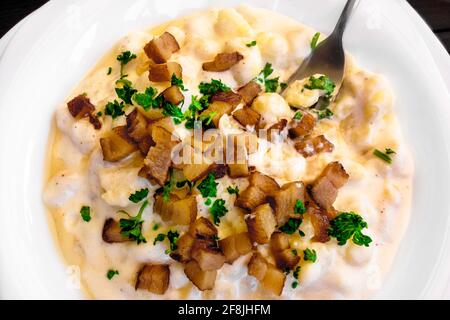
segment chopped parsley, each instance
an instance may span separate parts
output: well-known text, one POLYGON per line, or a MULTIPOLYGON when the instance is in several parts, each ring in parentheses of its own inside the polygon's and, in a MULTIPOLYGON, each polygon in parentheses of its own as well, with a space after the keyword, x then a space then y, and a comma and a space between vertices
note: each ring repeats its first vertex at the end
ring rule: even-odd
POLYGON ((176 250, 177 248, 177 242, 179 238, 179 234, 178 231, 173 231, 169 230, 167 234, 163 234, 163 233, 157 235, 157 236, 154 240, 153 244, 156 245, 157 242, 161 242, 165 240, 167 238, 169 241, 169 249, 166 250, 165 253, 168 254, 176 250))
POLYGON ((373 155, 374 155, 386 162, 390 164, 392 163, 392 159, 391 155, 396 153, 395 151, 389 148, 387 148, 386 147, 385 152, 379 151, 381 150, 376 149, 373 151, 373 155))
POLYGON ((147 242, 142 233, 142 226, 144 221, 141 219, 144 209, 148 206, 148 202, 149 201, 145 200, 142 205, 138 213, 135 217, 130 216, 127 212, 122 210, 118 212, 125 214, 130 218, 126 219, 123 218, 119 220, 119 225, 121 229, 121 235, 130 239, 137 242, 139 245, 141 242, 145 243, 147 242))
POLYGON ((317 258, 317 254, 315 250, 314 249, 312 250, 308 248, 303 251, 304 255, 304 260, 307 261, 316 262, 317 258))
POLYGON ((108 102, 106 106, 105 107, 105 115, 110 116, 114 119, 125 114, 125 113, 123 110, 125 106, 126 105, 122 102, 119 103, 117 100, 114 100, 114 102, 108 102))
POLYGON ((280 83, 280 88, 283 90, 287 88, 288 86, 288 84, 283 82, 280 83))
POLYGON ((82 218, 85 222, 89 222, 91 219, 90 211, 90 207, 88 206, 82 206, 80 210, 80 214, 82 218))
POLYGON ((137 191, 129 196, 129 200, 134 203, 138 203, 148 197, 149 192, 148 188, 146 188, 137 191))
POLYGON ((98 111, 100 112, 97 112, 96 116, 99 117, 101 117, 103 115, 102 111, 98 111))
POLYGON ((338 242, 338 245, 345 245, 349 239, 352 239, 353 243, 360 246, 364 246, 368 247, 372 240, 369 236, 363 234, 362 230, 368 226, 361 216, 353 212, 342 212, 337 217, 330 221, 330 227, 328 230, 329 235, 336 238, 338 242))
POLYGON ((327 108, 323 110, 313 110, 317 115, 319 120, 325 119, 329 119, 335 114, 328 108, 327 108))
POLYGON ((207 108, 207 104, 209 103, 209 97, 210 96, 203 96, 208 98, 206 99, 201 98, 200 101, 196 96, 192 96, 190 105, 189 106, 184 115, 184 117, 186 120, 185 126, 187 129, 191 129, 198 128, 198 124, 201 122, 198 122, 198 116, 200 112, 207 108), (202 103, 201 99, 204 99, 202 103))
POLYGON ((213 111, 215 112, 210 112, 206 114, 200 116, 199 119, 199 120, 207 126, 209 126, 212 121, 212 120, 217 114, 217 112, 213 111))
POLYGON ((126 52, 122 52, 119 56, 118 54, 117 59, 120 63, 120 77, 121 79, 127 76, 123 73, 123 69, 126 64, 127 64, 132 60, 136 58, 137 58, 137 56, 129 51, 124 51, 126 52))
POLYGON ((258 41, 255 40, 251 41, 252 42, 246 44, 247 47, 251 47, 256 46, 257 42, 258 41))
POLYGON ((294 116, 293 119, 296 120, 301 120, 302 116, 302 113, 299 111, 297 111, 294 116))
POLYGON ((312 50, 314 50, 317 46, 318 41, 320 36, 320 32, 316 32, 318 33, 315 33, 311 41, 310 45, 312 50))
POLYGON ((295 214, 299 214, 303 215, 306 211, 306 209, 304 204, 300 199, 298 200, 297 200, 295 205, 294 208, 294 212, 295 214))
POLYGON ((217 195, 217 189, 218 183, 215 182, 215 174, 211 172, 207 175, 207 176, 197 187, 201 194, 204 198, 211 197, 216 197, 217 195))
POLYGON ((331 96, 334 91, 335 87, 335 84, 328 76, 322 75, 318 77, 312 76, 309 79, 309 83, 308 83, 303 87, 310 90, 314 90, 316 89, 325 91, 326 96, 331 96))
POLYGON ((216 199, 213 204, 209 209, 209 211, 213 219, 213 221, 215 225, 219 225, 220 223, 220 218, 224 216, 225 216, 228 211, 228 209, 224 206, 225 204, 225 200, 221 199, 216 199))
POLYGON ((207 199, 204 204, 208 206, 211 205, 212 201, 211 198, 207 198, 207 199))
POLYGON ((297 266, 294 271, 293 274, 293 276, 297 281, 300 273, 301 267, 299 266, 297 266))
POLYGON ((133 100, 145 110, 147 111, 151 108, 155 109, 160 107, 161 106, 163 101, 163 97, 161 96, 157 96, 158 93, 156 89, 150 86, 145 89, 144 93, 135 93, 133 96, 133 100))
POLYGON ((301 237, 305 237, 305 233, 301 230, 299 230, 299 234, 301 237))
POLYGON ((173 173, 171 169, 169 172, 169 179, 165 184, 163 187, 163 191, 162 195, 163 199, 164 202, 168 202, 170 199, 170 194, 173 188, 173 182, 174 184, 173 177, 173 173))
POLYGON ((129 83, 125 83, 122 87, 118 87, 116 88, 115 89, 117 96, 127 104, 133 104, 132 102, 132 98, 135 93, 137 93, 137 90, 132 87, 129 83))
POLYGON ((296 289, 299 283, 297 282, 299 281, 294 281, 291 286, 292 286, 293 289, 296 289))
POLYGON ((292 234, 296 232, 300 226, 302 222, 302 219, 298 219, 290 218, 284 225, 279 228, 279 230, 287 234, 292 234))
POLYGON ((108 271, 106 275, 109 280, 111 280, 115 275, 119 275, 119 272, 116 270, 111 269, 109 270, 108 271))
POLYGON ((187 185, 188 189, 189 187, 189 192, 191 192, 193 187, 195 183, 188 180, 183 180, 185 181, 180 181, 176 183, 176 187, 180 189, 187 185))
POLYGON ((264 86, 266 92, 276 92, 278 88, 279 84, 279 77, 268 79, 271 74, 273 73, 273 69, 271 64, 270 63, 266 63, 263 69, 260 73, 256 78, 256 82, 264 86))
POLYGON ((160 226, 158 225, 160 224, 155 223, 152 228, 153 232, 154 231, 158 230, 160 226))
POLYGON ((107 73, 107 75, 111 75, 112 71, 112 67, 109 67, 107 73))
POLYGON ((173 85, 177 86, 183 91, 187 91, 187 90, 184 86, 183 80, 181 78, 177 78, 175 74, 173 74, 171 78, 171 85, 173 85))
POLYGON ((172 104, 166 101, 163 105, 162 107, 163 109, 163 114, 166 116, 171 116, 175 124, 180 124, 184 119, 184 115, 180 107, 172 104))
POLYGON ((212 79, 210 83, 202 82, 199 85, 199 89, 200 93, 204 95, 211 96, 219 92, 227 92, 231 90, 230 87, 229 87, 220 80, 212 79))
POLYGON ((227 189, 228 193, 231 194, 236 194, 238 197, 239 193, 239 188, 237 186, 233 188, 234 187, 230 186, 227 189))

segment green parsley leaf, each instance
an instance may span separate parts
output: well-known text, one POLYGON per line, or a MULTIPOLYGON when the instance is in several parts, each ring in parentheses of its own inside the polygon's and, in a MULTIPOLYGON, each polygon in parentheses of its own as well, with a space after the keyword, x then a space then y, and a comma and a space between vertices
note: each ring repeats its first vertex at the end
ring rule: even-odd
POLYGON ((373 152, 373 156, 374 155, 386 162, 390 164, 392 163, 392 159, 390 155, 393 154, 397 153, 391 149, 387 148, 386 148, 384 153, 381 151, 377 149, 376 148, 373 152))
POLYGON ((217 112, 213 111, 215 112, 210 112, 206 114, 200 116, 199 119, 203 123, 207 126, 209 126, 212 120, 217 114, 217 112))
POLYGON ((207 199, 204 204, 208 206, 211 205, 212 201, 211 198, 207 198, 207 199))
POLYGON ((129 196, 129 200, 134 203, 138 203, 146 198, 147 198, 148 194, 149 194, 149 190, 146 188, 137 191, 129 196))
POLYGON ((294 213, 303 215, 306 211, 306 209, 304 203, 299 199, 298 201, 297 199, 294 209, 294 213))
POLYGON ((251 47, 256 46, 257 42, 258 41, 255 40, 251 41, 252 42, 246 44, 247 47, 251 47))
POLYGON ((100 112, 97 112, 96 116, 99 117, 101 117, 103 115, 102 111, 98 111, 100 112))
POLYGON ((299 234, 301 237, 305 237, 305 233, 301 230, 299 230, 299 234))
POLYGON ((179 124, 184 120, 184 116, 182 111, 180 107, 172 104, 168 102, 165 102, 163 105, 163 114, 166 116, 171 116, 175 124, 179 124))
POLYGON ((233 188, 234 187, 229 186, 227 189, 228 193, 231 194, 236 194, 237 197, 239 194, 239 188, 237 186, 233 188))
POLYGON ((159 234, 158 234, 154 240, 153 245, 156 245, 156 243, 164 241, 166 237, 166 234, 161 234, 163 233, 159 234))
POLYGON ((215 174, 211 172, 207 175, 207 176, 197 187, 203 197, 203 198, 212 197, 216 197, 217 195, 217 189, 218 183, 215 182, 215 174))
POLYGON ((219 92, 227 92, 231 90, 231 88, 229 87, 220 80, 218 80, 212 79, 210 83, 202 82, 201 82, 199 86, 199 90, 201 94, 211 96, 219 92))
POLYGON ((279 84, 279 77, 271 79, 267 78, 273 73, 273 69, 271 64, 270 63, 266 63, 263 69, 260 73, 255 79, 256 82, 265 87, 265 91, 268 92, 276 92, 278 88, 279 84))
POLYGON ((175 74, 173 74, 171 78, 171 85, 173 85, 177 86, 183 91, 187 91, 187 90, 184 86, 183 80, 181 78, 177 78, 175 74))
POLYGON ((296 120, 301 120, 302 116, 302 113, 299 111, 297 111, 294 116, 293 119, 296 120))
POLYGON ((314 90, 316 89, 325 91, 326 95, 327 96, 331 96, 334 91, 335 87, 335 84, 328 76, 322 75, 318 77, 312 76, 309 78, 309 82, 303 87, 310 90, 314 90))
POLYGON ((126 113, 122 110, 125 108, 125 104, 122 102, 119 103, 117 100, 114 100, 114 102, 108 102, 106 106, 105 107, 105 115, 110 116, 114 119, 125 114, 126 113))
POLYGON ((119 275, 119 272, 116 270, 111 269, 109 270, 108 271, 106 275, 109 280, 111 280, 115 275, 119 275))
POLYGON ((313 110, 317 115, 319 120, 325 119, 329 119, 335 114, 329 109, 327 108, 323 110, 313 110))
POLYGON ((318 33, 315 33, 311 41, 310 45, 312 50, 314 50, 317 46, 318 41, 320 36, 320 32, 316 32, 318 33))
POLYGON ((124 76, 125 77, 127 76, 123 74, 123 70, 124 66, 134 59, 138 57, 137 56, 129 51, 124 51, 126 52, 122 52, 119 56, 118 54, 117 59, 119 61, 121 66, 120 70, 121 80, 124 76))
POLYGON ((163 187, 163 191, 162 195, 163 199, 164 202, 168 202, 170 199, 170 194, 173 188, 173 182, 174 184, 173 177, 173 173, 171 169, 169 172, 169 178, 168 180, 163 187))
POLYGON ((137 90, 132 87, 131 85, 126 84, 122 86, 124 87, 119 88, 115 88, 116 93, 119 98, 123 100, 126 104, 133 104, 132 102, 132 98, 135 93, 137 93, 137 90))
POLYGON ((153 244, 156 245, 157 242, 161 242, 165 240, 167 238, 169 241, 169 249, 166 250, 165 253, 168 254, 176 250, 177 248, 177 242, 179 238, 179 233, 176 231, 169 230, 167 234, 163 234, 163 233, 157 235, 157 236, 154 240, 153 244))
POLYGON ((210 207, 209 211, 213 218, 213 221, 215 225, 219 225, 220 223, 220 218, 224 216, 225 216, 228 211, 228 209, 224 206, 225 204, 225 200, 221 199, 217 199, 217 201, 216 199, 211 207, 210 207))
MULTIPOLYGON (((189 106, 184 115, 184 117, 186 120, 185 127, 188 129, 194 129, 198 123, 197 124, 198 118, 198 114, 206 108, 207 108, 207 104, 209 103, 209 98, 205 100, 203 100, 203 104, 196 96, 192 96, 190 105, 189 106)), ((203 96, 206 97, 208 96, 203 96)))
POLYGON ((161 106, 163 101, 163 97, 161 96, 156 96, 158 92, 154 87, 148 86, 144 92, 145 93, 135 93, 133 96, 133 100, 145 110, 147 111, 151 108, 155 109, 160 107, 161 106))
POLYGON ((158 225, 160 224, 155 223, 152 228, 154 232, 155 231, 158 230, 160 226, 158 225))
POLYGON ((294 281, 291 286, 292 286, 293 289, 296 289, 298 286, 298 281, 294 281))
POLYGON ((107 75, 110 75, 112 72, 112 67, 109 67, 107 73, 107 75))
POLYGON ((300 273, 301 267, 299 266, 297 266, 294 271, 293 274, 293 276, 297 281, 300 273))
POLYGON ((304 255, 304 260, 307 261, 316 262, 317 258, 317 254, 315 250, 314 249, 312 250, 308 248, 303 251, 304 255))
POLYGON ((287 88, 288 86, 288 84, 283 82, 281 83, 280 84, 280 88, 283 90, 287 88))
POLYGON ((121 235, 130 239, 137 242, 139 245, 141 242, 146 243, 146 239, 142 236, 142 226, 144 221, 141 218, 144 210, 148 204, 148 200, 145 200, 142 205, 138 213, 135 217, 130 216, 126 211, 121 210, 120 213, 125 213, 129 218, 124 220, 123 218, 119 220, 119 225, 121 229, 121 235))
POLYGON ((328 230, 329 235, 336 238, 338 242, 338 245, 345 245, 347 240, 352 239, 353 243, 357 245, 364 246, 368 247, 372 240, 369 236, 364 235, 362 232, 363 229, 368 227, 367 223, 363 219, 361 216, 353 212, 342 212, 337 217, 330 221, 330 227, 328 230))
POLYGON ((302 222, 302 219, 298 219, 290 218, 284 225, 279 228, 280 231, 285 233, 288 234, 292 234, 296 232, 300 226, 302 222))
POLYGON ((82 206, 80 210, 80 214, 82 218, 85 222, 89 222, 91 219, 90 211, 90 207, 88 206, 82 206))

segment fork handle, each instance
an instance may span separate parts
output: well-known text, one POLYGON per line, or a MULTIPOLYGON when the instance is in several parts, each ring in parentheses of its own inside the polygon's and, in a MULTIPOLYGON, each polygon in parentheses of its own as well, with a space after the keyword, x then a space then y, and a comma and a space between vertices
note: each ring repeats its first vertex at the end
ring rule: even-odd
POLYGON ((348 21, 350 17, 354 7, 358 0, 348 0, 343 10, 335 28, 333 32, 333 36, 337 36, 342 38, 344 32, 348 21))

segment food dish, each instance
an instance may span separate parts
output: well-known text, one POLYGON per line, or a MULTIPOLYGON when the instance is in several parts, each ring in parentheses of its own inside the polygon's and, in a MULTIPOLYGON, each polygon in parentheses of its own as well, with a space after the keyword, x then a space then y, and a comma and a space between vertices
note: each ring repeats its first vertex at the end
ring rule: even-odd
POLYGON ((370 283, 369 271, 381 278, 387 273, 408 220, 412 182, 412 160, 400 134, 392 108, 391 92, 381 78, 358 68, 349 56, 342 88, 336 88, 326 75, 316 75, 293 83, 281 97, 277 92, 301 61, 316 45, 318 38, 311 29, 270 11, 243 6, 234 9, 213 9, 166 23, 149 31, 130 34, 102 59, 57 111, 55 131, 50 144, 50 167, 44 197, 55 221, 63 253, 70 264, 80 266, 82 282, 90 295, 95 298, 251 298, 367 298, 379 285, 370 283), (197 147, 194 130, 199 123, 217 129, 203 132, 212 139, 197 147), (241 148, 245 151, 241 162, 219 161, 217 155, 232 149, 237 153, 241 148), (229 148, 234 136, 247 137, 249 141, 229 148), (180 145, 183 159, 180 164, 171 155, 180 145), (188 151, 205 158, 192 164, 188 151), (368 186, 372 186, 370 194, 360 194, 368 186), (360 232, 367 227, 367 220, 370 237, 360 232))
MULTIPOLYGON (((55 242, 50 236, 41 198, 42 170, 50 120, 56 106, 64 100, 67 93, 117 39, 128 32, 184 14, 206 4, 174 1, 156 2, 143 0, 124 2, 114 0, 90 2, 74 0, 70 2, 50 2, 29 18, 10 43, 0 63, 0 82, 3 89, 0 112, 2 118, 21 119, 21 133, 10 140, 11 132, 17 132, 17 121, 6 121, 1 129, 0 142, 9 155, 0 159, 1 225, 16 225, 22 228, 19 242, 16 228, 4 228, 0 254, 1 275, 0 296, 13 298, 81 298, 71 268, 66 269, 54 248, 55 242), (107 16, 99 8, 108 8, 107 16)), ((449 122, 447 89, 441 75, 445 75, 446 69, 438 66, 445 65, 448 56, 425 24, 406 3, 387 1, 363 1, 355 13, 345 39, 346 47, 365 68, 385 75, 395 92, 395 105, 402 129, 413 152, 417 168, 415 182, 411 220, 394 265, 377 298, 442 298, 448 279, 448 201, 446 195, 448 188, 448 140, 449 133, 445 124, 449 122), (425 252, 427 259, 416 259, 425 252)), ((306 1, 284 2, 262 1, 247 1, 280 12, 323 31, 332 29, 337 14, 343 5, 342 1, 324 1, 325 10, 317 10, 316 4, 306 1)), ((237 6, 241 1, 213 1, 214 5, 237 6)))

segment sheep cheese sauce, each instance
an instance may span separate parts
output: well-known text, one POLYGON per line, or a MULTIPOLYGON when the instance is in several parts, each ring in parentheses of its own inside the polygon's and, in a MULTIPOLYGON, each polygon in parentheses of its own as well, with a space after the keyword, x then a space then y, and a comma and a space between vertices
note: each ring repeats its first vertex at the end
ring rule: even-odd
POLYGON ((383 78, 358 68, 348 55, 343 85, 337 89, 326 75, 317 75, 295 82, 280 95, 284 83, 323 36, 318 39, 315 31, 289 18, 267 10, 242 6, 235 9, 209 9, 146 31, 132 33, 120 41, 93 69, 58 108, 49 144, 48 172, 43 197, 54 221, 58 242, 67 264, 79 266, 82 286, 88 298, 105 299, 326 299, 367 298, 379 289, 391 265, 408 221, 412 187, 413 161, 403 141, 392 106, 392 95, 383 78), (174 164, 167 157, 176 142, 167 140, 167 135, 184 140, 192 134, 195 119, 205 127, 215 129, 215 141, 231 136, 248 136, 259 147, 253 151, 247 146, 243 164, 217 165, 174 164), (272 129, 278 133, 272 138, 262 136, 257 129, 272 129))

